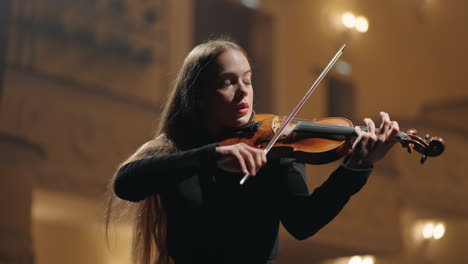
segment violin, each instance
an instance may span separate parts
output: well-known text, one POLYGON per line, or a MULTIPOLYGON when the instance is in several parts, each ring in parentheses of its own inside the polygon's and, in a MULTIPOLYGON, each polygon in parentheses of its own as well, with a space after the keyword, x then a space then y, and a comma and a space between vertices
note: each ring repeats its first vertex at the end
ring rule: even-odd
MULTIPOLYGON (((267 114, 257 115, 255 118, 255 124, 251 130, 238 132, 237 137, 228 139, 219 143, 220 146, 224 146, 239 143, 244 143, 250 146, 260 148, 271 157, 289 157, 296 158, 298 161, 310 164, 323 164, 338 160, 350 152, 352 146, 351 141, 353 136, 356 136, 355 129, 351 121, 345 118, 326 118, 310 122, 295 120, 295 116, 315 89, 344 51, 346 44, 344 44, 335 55, 290 114, 288 117, 281 117, 267 114)), ((428 157, 434 157, 442 154, 445 148, 442 138, 426 136, 424 139, 416 135, 416 129, 411 129, 406 133, 400 132, 395 135, 395 139, 399 141, 410 153, 415 150, 422 154, 420 161, 422 165, 428 157)), ((239 183, 243 184, 249 176, 248 172, 239 183)), ((367 127, 361 127, 362 130, 367 131, 367 127)))
MULTIPOLYGON (((345 118, 339 117, 330 117, 311 121, 294 119, 286 125, 276 141, 268 152, 269 157, 278 158, 289 157, 308 164, 326 164, 340 159, 350 152, 352 145, 352 138, 356 136, 355 129, 351 121, 345 118)), ((276 134, 287 117, 278 116, 270 114, 259 114, 255 116, 254 122, 249 130, 236 132, 234 137, 219 142, 219 146, 225 146, 240 143, 244 143, 250 146, 262 149, 266 149, 267 145, 276 134)), ((445 146, 443 139, 439 137, 432 137, 427 135, 423 138, 416 135, 416 129, 410 129, 405 133, 400 131, 395 135, 395 139, 401 143, 402 147, 407 148, 410 154, 415 150, 422 154, 421 165, 426 161, 427 157, 435 157, 440 155, 444 152, 445 146)), ((368 127, 361 127, 362 130, 366 131, 368 127)))

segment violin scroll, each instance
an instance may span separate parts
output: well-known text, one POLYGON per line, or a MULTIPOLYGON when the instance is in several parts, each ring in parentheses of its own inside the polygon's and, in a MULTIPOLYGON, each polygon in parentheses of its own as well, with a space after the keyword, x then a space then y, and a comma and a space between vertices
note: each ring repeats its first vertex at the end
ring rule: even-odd
POLYGON ((402 147, 407 148, 409 153, 411 153, 415 150, 423 155, 422 156, 420 162, 422 165, 426 161, 427 157, 433 157, 441 155, 444 152, 445 146, 443 139, 439 137, 432 137, 428 134, 425 135, 424 139, 416 135, 417 132, 416 129, 409 129, 405 135, 404 133, 400 141, 402 147))

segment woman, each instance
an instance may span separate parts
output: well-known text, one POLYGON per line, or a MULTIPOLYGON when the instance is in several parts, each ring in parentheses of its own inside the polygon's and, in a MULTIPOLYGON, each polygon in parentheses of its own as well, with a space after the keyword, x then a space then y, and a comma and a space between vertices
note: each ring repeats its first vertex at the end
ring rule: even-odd
POLYGON ((134 262, 142 263, 167 263, 172 258, 176 264, 193 263, 272 263, 277 254, 279 221, 296 239, 304 239, 312 235, 334 218, 347 202, 365 183, 374 163, 383 157, 393 144, 392 138, 398 131, 398 124, 391 121, 386 113, 381 113, 383 120, 380 130, 376 131, 373 121, 365 118, 369 133, 356 128, 357 135, 352 152, 322 186, 309 195, 305 178, 305 165, 292 159, 268 160, 263 151, 243 144, 238 144, 220 147, 216 144, 239 130, 253 129, 251 125, 254 116, 253 105, 252 72, 245 51, 235 43, 224 40, 212 40, 195 47, 185 59, 164 109, 156 137, 142 146, 120 167, 113 180, 114 193, 121 199, 138 203, 134 240, 134 262), (246 172, 254 176, 242 187, 238 182, 246 172))

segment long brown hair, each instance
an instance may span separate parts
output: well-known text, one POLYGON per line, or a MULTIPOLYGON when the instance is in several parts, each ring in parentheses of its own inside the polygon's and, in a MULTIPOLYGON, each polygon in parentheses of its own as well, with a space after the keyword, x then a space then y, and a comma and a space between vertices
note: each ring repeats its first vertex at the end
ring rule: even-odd
MULTIPOLYGON (((135 153, 122 163, 119 167, 133 161, 180 151, 196 146, 200 139, 201 135, 196 133, 189 137, 183 132, 190 131, 202 131, 201 123, 193 122, 200 113, 200 109, 197 104, 201 90, 201 79, 209 65, 223 52, 230 49, 238 50, 246 54, 244 50, 237 44, 229 40, 223 38, 208 41, 197 46, 187 55, 175 80, 173 88, 163 108, 158 127, 154 139, 141 146, 135 153)), ((111 220, 114 215, 131 215, 134 226, 132 252, 133 264, 167 264, 171 261, 167 251, 166 238, 166 213, 159 195, 153 195, 137 203, 126 202, 116 198, 113 192, 113 184, 116 175, 114 175, 108 189, 108 203, 106 213, 106 234, 111 220)))

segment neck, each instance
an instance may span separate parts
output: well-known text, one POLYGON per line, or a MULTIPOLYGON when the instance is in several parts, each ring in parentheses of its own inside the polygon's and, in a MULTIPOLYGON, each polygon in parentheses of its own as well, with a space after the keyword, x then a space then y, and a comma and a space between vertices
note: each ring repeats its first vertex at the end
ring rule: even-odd
POLYGON ((214 140, 218 140, 222 139, 223 140, 233 135, 237 132, 241 131, 250 130, 251 128, 251 124, 254 122, 255 118, 255 112, 252 112, 252 114, 249 120, 246 124, 236 127, 232 127, 224 126, 217 124, 211 124, 207 122, 204 124, 206 124, 206 128, 207 134, 209 138, 214 140))
MULTIPOLYGON (((350 126, 332 125, 299 121, 296 125, 294 132, 303 133, 314 133, 322 135, 335 136, 357 136, 354 127, 350 126)), ((400 132, 395 136, 396 139, 400 139, 404 137, 404 133, 400 132)), ((367 131, 367 127, 361 126, 360 127, 363 131, 367 131)), ((381 129, 376 128, 376 133, 381 129)))

